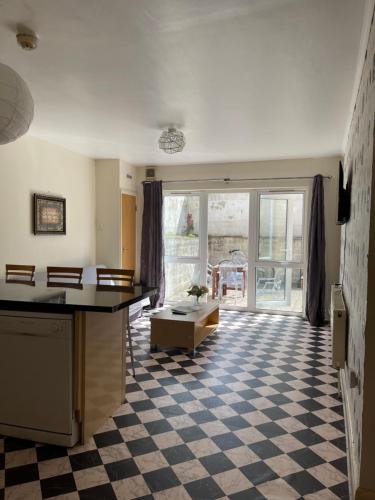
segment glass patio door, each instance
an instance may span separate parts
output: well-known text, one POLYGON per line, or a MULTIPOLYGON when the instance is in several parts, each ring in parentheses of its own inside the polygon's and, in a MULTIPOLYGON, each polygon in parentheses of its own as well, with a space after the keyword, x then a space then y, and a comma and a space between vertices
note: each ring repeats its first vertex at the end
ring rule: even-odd
POLYGON ((255 267, 255 309, 279 311, 286 311, 299 313, 303 312, 304 295, 303 291, 304 279, 304 193, 271 192, 273 193, 258 193, 257 234, 257 247, 255 251, 256 258, 255 267))
POLYGON ((168 193, 164 195, 164 228, 166 295, 166 302, 174 302, 187 299, 187 289, 193 284, 208 284, 210 297, 219 301, 223 308, 257 311, 302 313, 304 309, 305 241, 305 191, 267 192, 260 190, 218 192, 168 193))
POLYGON ((183 194, 169 194, 164 197, 163 224, 164 232, 165 262, 165 270, 166 302, 173 302, 186 299, 187 295, 186 290, 194 283, 200 283, 201 260, 200 235, 200 194, 181 193, 183 194))
POLYGON ((208 193, 207 226, 208 261, 207 270, 207 280, 211 298, 219 300, 222 306, 227 307, 247 308, 248 302, 248 277, 249 215, 249 206, 250 196, 249 192, 218 192, 208 193))

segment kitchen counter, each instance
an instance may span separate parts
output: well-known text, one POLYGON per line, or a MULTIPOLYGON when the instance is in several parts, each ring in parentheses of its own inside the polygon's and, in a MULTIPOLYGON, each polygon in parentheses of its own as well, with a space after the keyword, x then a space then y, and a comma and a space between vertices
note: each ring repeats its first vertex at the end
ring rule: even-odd
POLYGON ((118 288, 104 285, 99 286, 90 284, 82 285, 82 288, 74 288, 55 286, 50 287, 44 282, 35 282, 34 286, 16 283, 8 283, 4 280, 0 280, 0 310, 36 311, 41 312, 72 313, 76 311, 82 311, 105 312, 112 313, 136 303, 145 298, 152 296, 157 291, 153 288, 148 288, 140 286, 135 286, 132 290, 125 287, 120 291, 110 289, 118 288))
POLYGON ((153 295, 156 289, 137 286, 132 289, 120 289, 109 286, 84 285, 80 288, 62 287, 47 287, 46 283, 38 282, 33 286, 0 281, 0 434, 47 443, 66 446, 72 446, 78 442, 85 443, 125 400, 126 388, 126 328, 128 320, 129 306, 153 295))

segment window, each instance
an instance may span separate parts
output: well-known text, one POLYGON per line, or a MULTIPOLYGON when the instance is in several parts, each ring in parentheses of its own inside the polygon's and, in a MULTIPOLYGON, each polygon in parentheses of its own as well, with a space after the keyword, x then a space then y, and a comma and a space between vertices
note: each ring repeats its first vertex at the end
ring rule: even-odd
POLYGON ((164 205, 164 230, 166 285, 166 300, 171 302, 188 299, 186 291, 192 284, 208 284, 212 298, 219 299, 223 307, 252 310, 285 311, 299 313, 303 312, 305 263, 304 252, 304 225, 305 191, 281 191, 242 190, 237 192, 228 190, 219 192, 177 193, 165 194, 164 205))
POLYGON ((164 231, 165 259, 166 293, 166 300, 171 302, 186 299, 186 291, 191 285, 200 283, 200 196, 195 194, 173 194, 164 196, 164 205, 163 223, 164 231))

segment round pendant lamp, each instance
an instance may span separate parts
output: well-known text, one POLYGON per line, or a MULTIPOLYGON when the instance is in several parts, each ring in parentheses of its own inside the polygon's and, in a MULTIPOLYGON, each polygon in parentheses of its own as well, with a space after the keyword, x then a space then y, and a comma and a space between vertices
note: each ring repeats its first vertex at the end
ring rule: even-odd
POLYGON ((185 145, 185 138, 183 132, 171 127, 163 131, 159 139, 159 148, 168 154, 174 154, 182 151, 185 145))
POLYGON ((25 82, 15 71, 5 64, 0 63, 0 146, 14 141, 26 133, 33 119, 34 113, 34 105, 32 96, 25 82))

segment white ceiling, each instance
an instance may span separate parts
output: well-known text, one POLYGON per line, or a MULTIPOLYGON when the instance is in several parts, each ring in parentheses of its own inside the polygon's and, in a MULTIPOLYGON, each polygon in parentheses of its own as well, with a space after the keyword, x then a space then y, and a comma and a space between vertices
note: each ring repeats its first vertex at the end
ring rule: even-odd
POLYGON ((98 158, 121 158, 135 164, 167 164, 238 161, 333 155, 341 152, 352 99, 364 10, 366 0, 0 0, 0 61, 11 66, 28 82, 35 100, 36 114, 30 133, 73 150, 98 158), (188 142, 183 152, 172 156, 159 151, 157 142, 162 127, 172 124, 182 127, 188 142), (37 31, 40 37, 40 47, 35 52, 24 52, 16 45, 15 34, 18 24, 23 24, 37 31))

